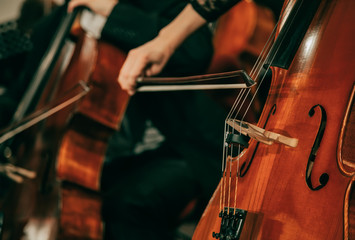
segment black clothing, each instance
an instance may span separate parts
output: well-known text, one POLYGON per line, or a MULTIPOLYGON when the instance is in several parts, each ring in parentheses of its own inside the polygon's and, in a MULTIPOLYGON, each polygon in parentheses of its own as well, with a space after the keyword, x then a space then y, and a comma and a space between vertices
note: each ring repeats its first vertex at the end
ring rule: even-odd
MULTIPOLYGON (((180 219, 179 215, 191 200, 198 199, 202 210, 217 185, 220 175, 220 161, 222 156, 224 119, 228 113, 223 109, 204 92, 200 91, 183 91, 181 92, 147 93, 136 93, 130 100, 122 128, 111 140, 102 176, 103 204, 103 216, 105 221, 106 239, 173 239, 174 230, 180 219), (136 155, 133 151, 134 145, 140 142, 145 129, 146 121, 151 121, 164 137, 164 141, 158 148, 136 155), (127 140, 127 136, 132 137, 127 140)), ((102 38, 113 43, 127 51, 140 45, 154 38, 162 27, 169 23, 186 5, 187 1, 166 0, 146 1, 142 0, 132 2, 122 1, 114 7, 101 33, 102 38)), ((213 53, 212 36, 210 31, 205 25, 189 37, 176 51, 170 59, 160 76, 184 76, 204 73, 208 66, 213 53)))
POLYGON ((161 240, 173 239, 175 229, 182 211, 192 199, 197 197, 196 195, 199 191, 194 174, 184 159, 180 157, 172 150, 167 147, 160 147, 159 149, 147 151, 140 155, 127 158, 121 158, 114 162, 104 171, 105 175, 103 177, 111 176, 111 183, 112 187, 105 191, 103 209, 103 217, 105 221, 105 239, 152 239, 161 240))
MULTIPOLYGON (((191 3, 195 10, 196 11, 205 19, 210 22, 213 21, 217 20, 221 15, 227 11, 236 4, 242 0, 191 0, 191 3)), ((254 0, 257 4, 265 6, 271 9, 277 19, 280 14, 283 2, 285 2, 282 0, 254 0)))
POLYGON ((208 21, 213 21, 215 20, 224 13, 237 3, 241 1, 242 0, 192 0, 191 3, 194 8, 202 17, 208 21))

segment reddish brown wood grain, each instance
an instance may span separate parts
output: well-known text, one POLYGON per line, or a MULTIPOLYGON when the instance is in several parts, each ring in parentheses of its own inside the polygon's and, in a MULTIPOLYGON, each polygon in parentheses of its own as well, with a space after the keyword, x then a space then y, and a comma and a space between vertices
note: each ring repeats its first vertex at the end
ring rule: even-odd
MULTIPOLYGON (((298 147, 292 148, 275 144, 270 146, 259 144, 252 164, 247 174, 238 181, 236 207, 256 214, 243 228, 241 239, 256 239, 285 240, 298 239, 321 240, 350 239, 354 232, 354 202, 353 195, 354 168, 348 168, 348 175, 338 167, 338 142, 342 141, 340 133, 344 126, 343 121, 348 108, 355 78, 354 40, 355 2, 344 0, 332 1, 326 0, 321 3, 289 69, 273 68, 273 78, 267 101, 259 121, 259 126, 263 126, 270 110, 276 105, 276 112, 269 118, 266 129, 271 131, 281 133, 299 140, 298 147), (319 185, 318 180, 322 173, 329 174, 329 182, 321 189, 313 192, 305 182, 307 162, 317 133, 321 118, 320 111, 316 109, 315 113, 311 118, 308 114, 309 110, 318 103, 326 110, 327 120, 324 135, 317 153, 311 176, 313 186, 319 185)), ((221 181, 201 218, 193 237, 194 240, 213 240, 212 232, 220 232, 220 191, 224 185, 221 181)), ((256 146, 256 142, 252 142, 248 149, 240 154, 240 164, 249 160, 256 146)), ((237 170, 237 158, 232 163, 232 173, 235 177, 237 170)), ((346 156, 355 156, 352 148, 346 156)), ((344 129, 353 131, 353 124, 344 129)), ((348 139, 346 145, 353 144, 353 140, 348 139)), ((236 184, 232 182, 232 197, 236 184)), ((233 196, 230 206, 235 205, 233 196)), ((347 159, 353 163, 355 159, 347 159)))

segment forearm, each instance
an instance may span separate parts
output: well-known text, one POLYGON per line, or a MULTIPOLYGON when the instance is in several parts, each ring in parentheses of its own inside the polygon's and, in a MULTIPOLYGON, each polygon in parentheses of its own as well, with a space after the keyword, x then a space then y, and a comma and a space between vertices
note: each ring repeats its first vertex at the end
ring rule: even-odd
POLYGON ((196 12, 197 12, 205 19, 209 22, 217 20, 220 16, 230 9, 233 6, 241 0, 190 0, 192 5, 196 12))
POLYGON ((158 38, 165 40, 169 44, 169 48, 170 52, 174 52, 179 45, 190 35, 203 25, 210 21, 216 20, 220 16, 223 14, 240 0, 192 0, 184 9, 171 23, 162 29, 159 33, 158 38))

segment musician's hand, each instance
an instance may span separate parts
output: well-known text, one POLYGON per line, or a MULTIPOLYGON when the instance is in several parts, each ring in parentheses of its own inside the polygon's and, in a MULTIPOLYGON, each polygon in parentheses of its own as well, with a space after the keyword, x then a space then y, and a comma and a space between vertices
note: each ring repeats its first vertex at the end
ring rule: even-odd
POLYGON ((110 14, 113 8, 118 2, 118 0, 71 0, 68 5, 68 12, 72 12, 74 8, 78 7, 79 6, 85 6, 89 8, 96 13, 106 17, 110 14))
POLYGON ((118 79, 118 81, 122 89, 127 91, 131 95, 133 95, 136 89, 136 81, 138 77, 143 76, 152 76, 160 73, 175 49, 175 48, 169 45, 164 36, 158 36, 156 38, 137 48, 133 49, 129 52, 125 62, 122 67, 118 79))

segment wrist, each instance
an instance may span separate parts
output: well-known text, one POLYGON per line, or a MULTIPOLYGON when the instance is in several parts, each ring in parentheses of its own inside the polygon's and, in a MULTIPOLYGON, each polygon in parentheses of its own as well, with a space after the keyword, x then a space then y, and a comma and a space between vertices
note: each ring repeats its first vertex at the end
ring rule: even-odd
POLYGON ((166 28, 164 28, 160 30, 157 38, 159 41, 162 47, 166 50, 171 54, 172 54, 181 43, 183 40, 182 38, 181 40, 181 36, 182 35, 176 34, 176 32, 172 31, 173 29, 165 27, 166 28))

